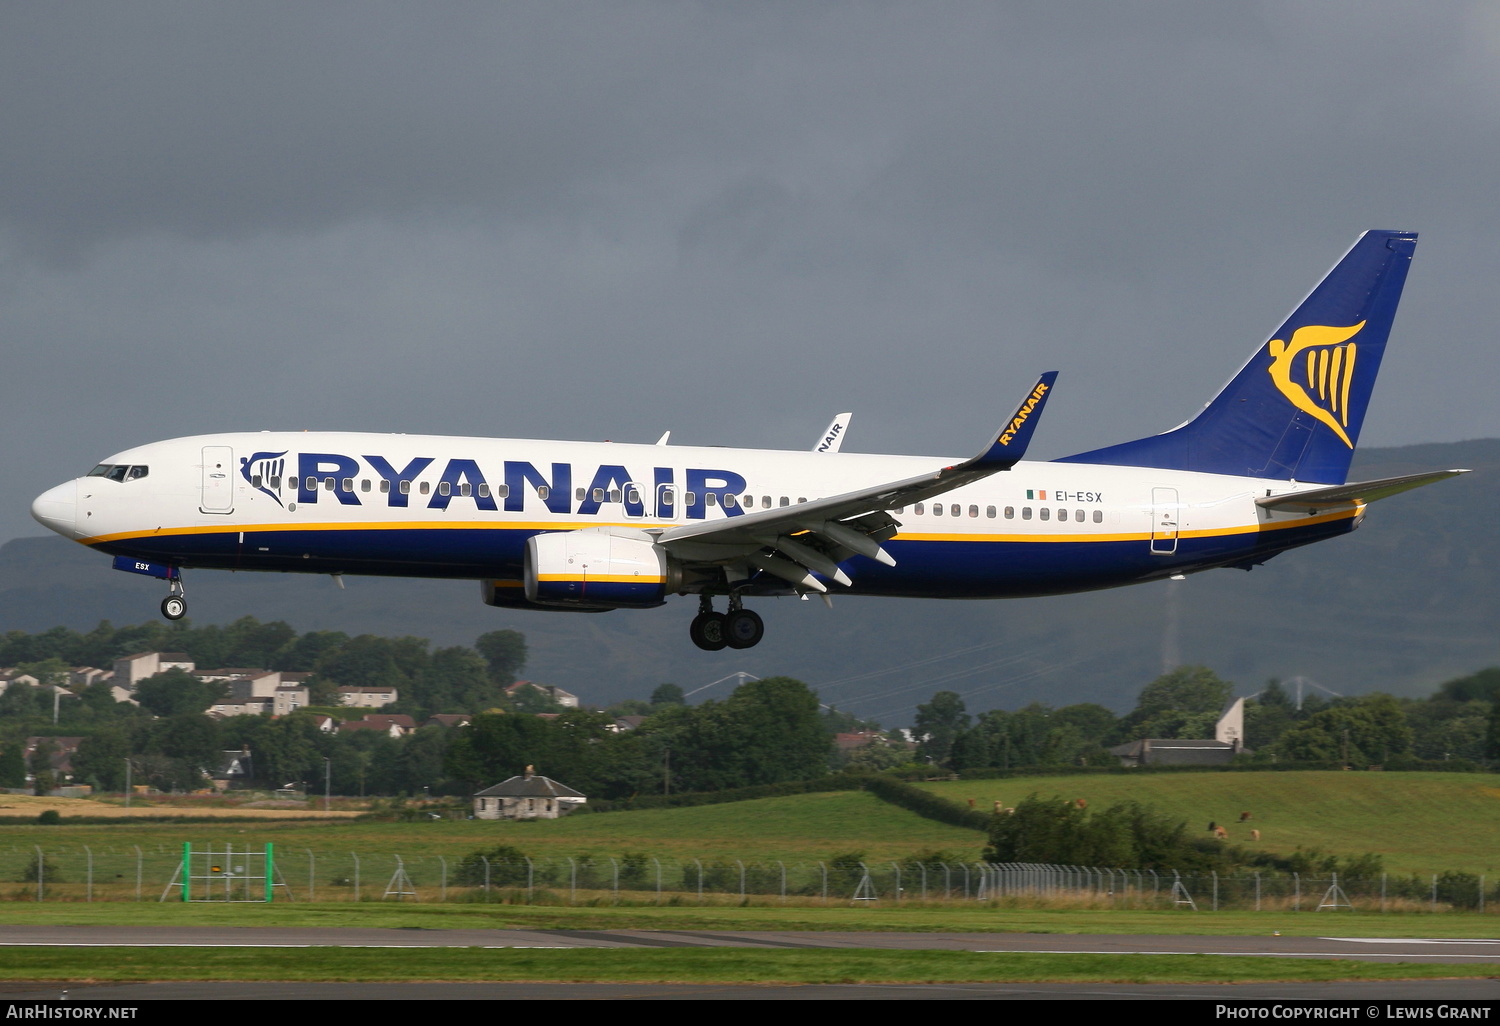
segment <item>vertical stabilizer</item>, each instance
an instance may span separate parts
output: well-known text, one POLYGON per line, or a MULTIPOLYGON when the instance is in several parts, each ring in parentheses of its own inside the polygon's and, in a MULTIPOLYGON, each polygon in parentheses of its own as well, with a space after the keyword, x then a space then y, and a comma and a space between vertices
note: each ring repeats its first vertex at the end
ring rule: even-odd
POLYGON ((1198 415, 1181 426, 1162 434, 1064 458, 1058 462, 1148 467, 1335 484, 1344 483, 1416 244, 1416 233, 1372 230, 1365 233, 1268 341, 1198 415))

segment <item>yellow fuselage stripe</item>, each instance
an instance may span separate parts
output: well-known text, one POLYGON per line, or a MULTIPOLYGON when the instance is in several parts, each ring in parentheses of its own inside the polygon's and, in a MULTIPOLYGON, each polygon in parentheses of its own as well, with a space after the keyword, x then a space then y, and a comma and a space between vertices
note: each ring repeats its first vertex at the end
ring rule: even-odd
MULTIPOLYGON (((457 521, 436 522, 385 521, 381 522, 330 522, 299 524, 256 524, 170 528, 109 534, 79 540, 82 544, 90 545, 146 538, 243 533, 279 533, 297 531, 369 531, 492 530, 548 532, 594 527, 624 527, 637 529, 668 528, 673 524, 641 521, 599 523, 457 521)), ((892 540, 953 542, 1074 543, 1143 541, 1158 536, 1148 532, 1109 533, 1098 532, 1001 534, 983 533, 936 533, 902 530, 892 540)), ((1268 532, 1353 518, 1366 508, 1361 504, 1351 509, 1312 516, 1204 530, 1185 530, 1163 534, 1158 537, 1205 538, 1268 532)))

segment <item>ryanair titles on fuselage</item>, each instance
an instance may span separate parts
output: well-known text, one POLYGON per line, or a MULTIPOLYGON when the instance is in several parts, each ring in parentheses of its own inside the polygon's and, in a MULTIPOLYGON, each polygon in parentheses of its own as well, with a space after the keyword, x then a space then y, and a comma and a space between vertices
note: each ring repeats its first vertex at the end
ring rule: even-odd
POLYGON ((414 483, 438 465, 437 457, 418 456, 398 465, 382 456, 311 452, 295 453, 285 451, 257 452, 240 460, 240 474, 246 482, 277 501, 304 505, 335 501, 343 505, 377 504, 400 509, 413 504, 444 511, 455 498, 472 501, 478 510, 522 512, 528 490, 554 514, 595 515, 606 501, 622 502, 628 515, 645 516, 647 495, 659 496, 664 489, 673 489, 673 500, 684 502, 683 511, 688 519, 705 519, 709 505, 722 506, 725 516, 743 515, 735 498, 747 490, 747 479, 734 471, 712 468, 685 468, 679 494, 675 468, 651 467, 649 479, 637 476, 621 464, 601 464, 580 474, 572 463, 554 462, 539 467, 525 460, 507 460, 487 473, 475 459, 451 458, 442 463, 441 474, 428 490, 419 490, 414 483), (295 460, 295 485, 285 489, 274 488, 268 468, 288 465, 295 460), (379 492, 362 492, 344 487, 342 481, 372 475, 385 483, 379 492), (581 486, 581 499, 575 497, 575 482, 581 486))

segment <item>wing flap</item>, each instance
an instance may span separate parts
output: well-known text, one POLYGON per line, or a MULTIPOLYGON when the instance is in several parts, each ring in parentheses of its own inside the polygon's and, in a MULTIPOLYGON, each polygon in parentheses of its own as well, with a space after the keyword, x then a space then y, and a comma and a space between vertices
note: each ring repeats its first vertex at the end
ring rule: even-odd
MULTIPOLYGON (((1022 460, 1058 372, 1046 372, 983 452, 964 462, 929 473, 791 506, 669 528, 659 535, 658 542, 679 558, 691 560, 710 551, 719 553, 716 563, 738 558, 790 581, 794 566, 804 572, 818 572, 843 584, 850 583, 846 574, 825 574, 825 567, 837 562, 836 554, 825 551, 828 546, 845 549, 892 566, 896 562, 879 544, 893 535, 898 524, 887 511, 922 501, 1008 469, 1022 460), (772 549, 778 555, 756 555, 772 549), (820 541, 823 547, 810 547, 820 541)), ((799 575, 795 585, 817 591, 825 590, 816 579, 799 575)))

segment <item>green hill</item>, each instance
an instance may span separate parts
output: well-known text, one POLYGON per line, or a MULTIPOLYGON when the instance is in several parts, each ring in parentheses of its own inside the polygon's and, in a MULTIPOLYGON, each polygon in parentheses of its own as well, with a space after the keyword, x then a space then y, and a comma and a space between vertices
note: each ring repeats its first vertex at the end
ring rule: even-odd
POLYGON ((949 800, 988 809, 997 801, 1011 807, 1030 794, 1087 800, 1091 810, 1134 800, 1186 821, 1191 831, 1207 837, 1206 824, 1213 821, 1228 828, 1232 844, 1287 855, 1300 846, 1342 855, 1380 854, 1389 872, 1430 874, 1452 870, 1494 876, 1500 865, 1495 843, 1500 833, 1500 778, 1486 774, 1343 772, 1328 771, 1058 776, 925 783, 921 786, 949 800), (1259 843, 1250 839, 1251 828, 1262 831, 1259 843), (1240 824, 1239 814, 1249 811, 1252 819, 1240 824))

